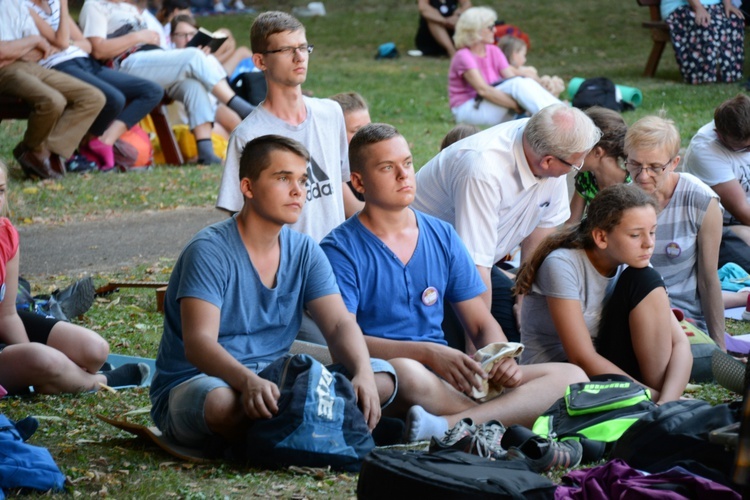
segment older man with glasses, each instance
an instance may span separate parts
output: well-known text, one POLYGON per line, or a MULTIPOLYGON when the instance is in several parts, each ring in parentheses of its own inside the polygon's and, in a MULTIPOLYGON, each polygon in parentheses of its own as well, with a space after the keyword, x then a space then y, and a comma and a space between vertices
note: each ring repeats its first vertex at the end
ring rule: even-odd
MULTIPOLYGON (((719 254, 719 265, 734 262, 750 273, 750 97, 742 93, 720 104, 716 109, 713 121, 703 126, 693 138, 688 148, 685 159, 685 170, 693 174, 709 186, 719 195, 724 212, 722 241, 719 254)), ((745 305, 744 303, 727 305, 745 305)))
POLYGON ((495 265, 520 244, 523 262, 530 258, 537 245, 570 217, 569 198, 565 175, 580 170, 587 154, 599 140, 601 132, 582 111, 562 104, 555 104, 542 109, 531 118, 502 123, 464 139, 443 150, 418 171, 416 176, 418 188, 413 208, 439 218, 453 225, 466 246, 487 288, 483 298, 510 341, 517 341, 520 337, 512 307, 516 301, 510 293, 514 283, 495 265))

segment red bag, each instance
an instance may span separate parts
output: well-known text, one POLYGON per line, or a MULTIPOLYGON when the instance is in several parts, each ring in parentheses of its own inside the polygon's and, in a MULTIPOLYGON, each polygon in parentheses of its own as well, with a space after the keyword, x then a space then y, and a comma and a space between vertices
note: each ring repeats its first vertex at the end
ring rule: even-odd
POLYGON ((495 31, 494 35, 496 44, 503 36, 512 36, 521 39, 526 45, 528 52, 531 48, 530 39, 528 35, 519 28, 515 26, 508 24, 499 24, 495 26, 495 31))

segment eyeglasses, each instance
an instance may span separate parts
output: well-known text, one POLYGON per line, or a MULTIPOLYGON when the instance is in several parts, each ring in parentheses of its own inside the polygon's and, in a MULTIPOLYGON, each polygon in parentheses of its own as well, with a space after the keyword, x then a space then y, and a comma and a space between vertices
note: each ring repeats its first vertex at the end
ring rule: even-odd
POLYGON ((584 159, 580 165, 575 165, 571 163, 556 156, 553 157, 556 159, 567 166, 573 170, 571 171, 580 172, 585 162, 585 157, 584 159))
POLYGON ((281 54, 293 57, 297 52, 311 54, 313 51, 314 45, 305 44, 300 46, 292 47, 283 47, 279 49, 261 52, 261 54, 281 54))
POLYGON ((629 160, 626 161, 625 164, 627 170, 630 174, 634 180, 640 173, 645 171, 649 175, 659 176, 667 167, 669 167, 675 158, 674 156, 669 160, 663 165, 656 164, 652 164, 647 167, 642 164, 629 160))
POLYGON ((171 38, 183 38, 183 37, 187 39, 191 38, 198 32, 196 31, 191 31, 193 32, 181 33, 177 32, 171 34, 171 38))

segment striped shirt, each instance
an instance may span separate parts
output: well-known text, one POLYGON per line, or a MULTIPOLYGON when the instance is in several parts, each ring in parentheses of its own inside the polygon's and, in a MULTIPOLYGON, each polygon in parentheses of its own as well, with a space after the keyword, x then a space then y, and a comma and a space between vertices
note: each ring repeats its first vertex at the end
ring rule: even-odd
POLYGON ((651 264, 662 276, 666 285, 672 306, 682 309, 687 316, 696 320, 705 330, 701 301, 697 290, 698 267, 698 243, 697 236, 711 200, 718 197, 711 189, 693 175, 680 172, 678 182, 672 197, 666 207, 657 215, 656 242, 651 264))
MULTIPOLYGON (((37 5, 29 0, 26 0, 25 5, 33 10, 46 22, 51 26, 54 31, 58 30, 61 15, 60 10, 60 0, 48 0, 50 12, 46 12, 41 6, 37 5)), ((43 60, 39 61, 39 64, 46 68, 51 68, 63 62, 80 57, 88 57, 88 54, 77 46, 71 45, 66 49, 55 53, 43 60)))

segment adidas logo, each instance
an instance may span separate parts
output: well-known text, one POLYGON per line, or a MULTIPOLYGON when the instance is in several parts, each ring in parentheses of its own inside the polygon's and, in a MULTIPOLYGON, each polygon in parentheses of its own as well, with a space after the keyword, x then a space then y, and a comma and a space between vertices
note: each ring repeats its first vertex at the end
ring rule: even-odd
POLYGON ((333 196, 333 191, 330 179, 323 169, 311 158, 310 162, 307 169, 308 181, 307 186, 307 194, 306 198, 308 202, 326 196, 333 196))

